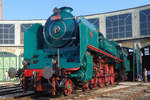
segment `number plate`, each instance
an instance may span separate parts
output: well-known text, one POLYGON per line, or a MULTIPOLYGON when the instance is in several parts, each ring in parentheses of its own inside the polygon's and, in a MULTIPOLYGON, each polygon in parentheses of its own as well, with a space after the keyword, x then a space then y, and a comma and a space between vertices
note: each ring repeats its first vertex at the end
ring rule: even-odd
POLYGON ((61 16, 59 15, 55 15, 57 16, 53 16, 49 19, 52 21, 61 19, 61 16))

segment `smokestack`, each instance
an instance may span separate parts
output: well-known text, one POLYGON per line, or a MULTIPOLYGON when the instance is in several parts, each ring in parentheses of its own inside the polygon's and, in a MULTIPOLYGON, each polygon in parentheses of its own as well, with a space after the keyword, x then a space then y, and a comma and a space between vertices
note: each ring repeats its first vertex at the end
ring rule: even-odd
POLYGON ((2 0, 0 0, 0 20, 2 20, 2 0))

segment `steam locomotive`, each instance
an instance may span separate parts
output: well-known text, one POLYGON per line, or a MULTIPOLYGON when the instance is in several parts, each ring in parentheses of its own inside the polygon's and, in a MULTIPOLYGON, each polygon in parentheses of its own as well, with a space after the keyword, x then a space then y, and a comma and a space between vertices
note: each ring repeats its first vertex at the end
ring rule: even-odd
MULTIPOLYGON (((111 84, 114 84, 115 78, 115 74, 122 75, 122 80, 125 76, 125 72, 130 71, 130 62, 128 58, 128 55, 125 50, 116 43, 105 38, 102 33, 98 32, 97 31, 93 24, 89 22, 83 17, 78 16, 78 17, 72 15, 71 13, 73 9, 69 7, 64 7, 60 8, 55 8, 52 15, 48 18, 44 26, 38 23, 31 26, 24 34, 24 54, 23 69, 19 72, 21 76, 23 89, 26 91, 33 90, 37 92, 41 91, 45 91, 50 92, 53 96, 61 92, 65 95, 70 95, 75 88, 80 87, 85 91, 89 88, 91 89, 97 86, 101 87, 108 86, 111 84)), ((12 67, 9 71, 9 77, 15 77, 18 72, 14 69, 12 67)))

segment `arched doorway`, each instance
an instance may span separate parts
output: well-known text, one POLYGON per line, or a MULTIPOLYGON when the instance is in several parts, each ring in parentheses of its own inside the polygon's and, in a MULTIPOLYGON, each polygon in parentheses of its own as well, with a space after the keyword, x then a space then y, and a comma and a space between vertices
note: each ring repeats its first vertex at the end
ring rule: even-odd
POLYGON ((8 74, 7 73, 10 67, 18 68, 17 67, 17 56, 14 54, 7 52, 0 52, 0 81, 12 81, 15 79, 9 79, 8 74))

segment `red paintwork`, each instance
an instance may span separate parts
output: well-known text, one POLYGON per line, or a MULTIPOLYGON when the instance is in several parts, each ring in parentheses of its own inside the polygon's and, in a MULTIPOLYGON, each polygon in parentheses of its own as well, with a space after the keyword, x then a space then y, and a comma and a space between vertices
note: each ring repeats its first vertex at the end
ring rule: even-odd
POLYGON ((38 72, 40 72, 36 75, 40 77, 42 76, 42 71, 44 70, 40 69, 25 69, 24 72, 24 77, 28 77, 32 76, 34 71, 38 72))
POLYGON ((119 61, 119 62, 123 62, 124 61, 111 55, 101 50, 90 45, 88 45, 88 48, 92 50, 96 51, 107 56, 119 61))
POLYGON ((35 79, 38 81, 36 85, 36 90, 38 91, 42 91, 43 89, 42 88, 41 79, 42 78, 38 77, 35 79))
POLYGON ((95 83, 95 79, 93 77, 91 80, 91 84, 94 84, 95 83))
POLYGON ((76 68, 69 68, 63 70, 67 71, 76 71, 80 69, 80 66, 76 68))
MULTIPOLYGON (((42 71, 44 70, 40 69, 25 69, 24 72, 25 72, 24 75, 25 77, 29 77, 32 76, 34 71, 39 72, 37 75, 37 76, 42 77, 42 71)), ((64 69, 66 71, 76 71, 80 69, 80 66, 76 68, 72 68, 64 69)))
POLYGON ((104 72, 103 65, 100 70, 98 81, 99 88, 100 87, 104 87, 104 78, 101 78, 104 76, 104 72))
POLYGON ((61 19, 61 17, 59 13, 58 15, 50 17, 51 22, 52 21, 61 19))
POLYGON ((87 51, 87 55, 90 55, 89 51, 88 53, 87 51))
POLYGON ((72 81, 69 79, 67 79, 65 83, 65 90, 64 91, 65 95, 70 95, 72 91, 72 81))
POLYGON ((90 82, 90 88, 92 89, 96 87, 97 86, 97 82, 98 82, 97 78, 92 78, 90 82))
POLYGON ((110 83, 110 75, 109 77, 110 73, 109 70, 110 72, 108 65, 109 64, 105 64, 105 82, 108 87, 110 83))
POLYGON ((91 31, 90 34, 91 38, 93 38, 93 33, 91 31))
POLYGON ((52 84, 53 86, 52 91, 52 95, 56 95, 56 81, 54 76, 52 79, 52 84))
POLYGON ((113 86, 115 79, 114 70, 114 66, 112 65, 111 64, 110 69, 111 77, 110 75, 111 83, 113 86))

